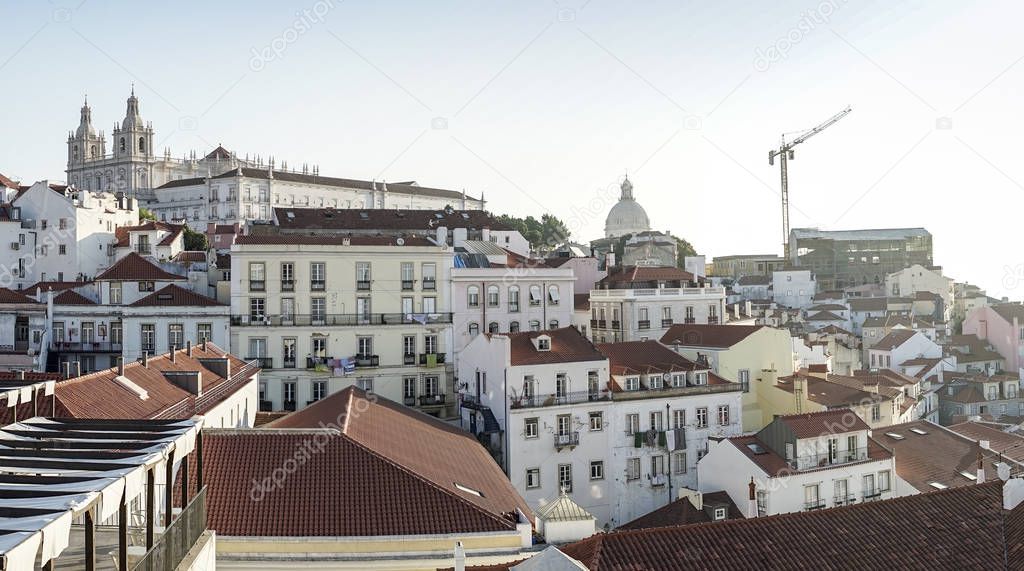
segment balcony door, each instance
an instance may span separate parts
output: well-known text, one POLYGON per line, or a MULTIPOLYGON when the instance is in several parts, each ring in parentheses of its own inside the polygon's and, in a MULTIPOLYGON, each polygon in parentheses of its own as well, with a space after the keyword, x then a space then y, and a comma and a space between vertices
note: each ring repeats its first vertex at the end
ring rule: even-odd
POLYGON ((556 424, 557 432, 560 441, 567 440, 571 432, 571 415, 558 415, 556 418, 556 424))

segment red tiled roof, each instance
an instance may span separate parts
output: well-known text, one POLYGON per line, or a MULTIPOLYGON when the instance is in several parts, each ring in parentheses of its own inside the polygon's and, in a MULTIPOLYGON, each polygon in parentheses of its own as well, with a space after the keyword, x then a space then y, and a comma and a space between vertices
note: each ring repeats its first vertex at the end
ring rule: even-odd
POLYGON ((697 369, 695 363, 661 344, 656 341, 638 341, 596 344, 597 350, 609 359, 609 370, 611 375, 628 375, 692 371, 697 369))
POLYGON ((665 281, 676 281, 688 283, 694 281, 695 276, 691 273, 675 267, 633 266, 625 266, 612 269, 607 276, 596 283, 598 287, 618 288, 629 287, 665 281))
POLYGON ((97 305, 97 303, 74 290, 69 289, 63 291, 54 297, 53 303, 56 305, 97 305))
POLYGON ((390 236, 330 235, 274 234, 252 234, 236 236, 235 245, 332 245, 337 246, 344 245, 346 241, 352 246, 398 246, 396 240, 403 240, 403 246, 438 246, 433 241, 422 237, 408 237, 402 238, 390 236))
POLYGON ((237 230, 234 225, 228 225, 216 224, 214 228, 213 234, 218 235, 231 234, 235 234, 237 230))
POLYGON ((170 245, 177 236, 183 232, 184 226, 180 225, 157 221, 149 220, 139 225, 131 226, 120 226, 115 229, 115 243, 117 247, 130 247, 130 232, 137 231, 151 231, 158 230, 170 232, 169 236, 165 237, 158 245, 165 246, 170 245))
POLYGON ((1010 323, 1016 318, 1020 323, 1024 323, 1024 305, 1017 303, 1002 303, 1000 304, 992 305, 991 308, 994 312, 1010 323))
POLYGON ((17 190, 20 186, 19 183, 14 181, 0 173, 0 185, 4 186, 8 188, 17 190))
POLYGON ((13 381, 17 380, 36 381, 47 381, 51 380, 58 381, 63 377, 59 373, 26 371, 22 372, 8 371, 0 371, 0 381, 13 381), (24 374, 24 379, 19 378, 19 374, 24 374))
POLYGON ((432 232, 435 227, 460 228, 488 228, 492 230, 512 230, 509 226, 500 222, 496 217, 483 210, 456 210, 400 209, 286 208, 276 207, 273 212, 279 227, 286 230, 332 230, 336 231, 359 230, 391 231, 396 230, 432 232))
POLYGON ((1003 509, 1002 481, 831 509, 713 523, 596 534, 584 540, 559 547, 565 554, 582 562, 591 571, 619 571, 626 570, 679 571, 698 568, 726 570, 796 569, 901 569, 911 567, 927 569, 1019 569, 1024 562, 1024 504, 1011 511, 1003 509))
POLYGON ((711 492, 703 494, 704 510, 697 510, 689 498, 680 498, 667 505, 638 518, 619 526, 616 531, 669 527, 697 523, 707 523, 713 521, 712 517, 708 515, 707 509, 718 506, 727 508, 727 519, 741 519, 745 517, 726 492, 711 492))
POLYGON ((117 369, 113 368, 87 374, 57 383, 56 392, 58 415, 79 418, 131 419, 186 418, 207 412, 237 390, 229 390, 229 385, 219 389, 226 380, 203 365, 200 358, 222 358, 226 356, 231 360, 232 375, 242 386, 258 369, 246 367, 246 363, 208 342, 206 351, 199 345, 193 346, 193 357, 187 357, 185 350, 177 350, 172 363, 168 354, 150 357, 146 367, 136 361, 125 363, 124 376, 147 392, 149 397, 145 400, 115 380, 117 369), (175 384, 164 375, 162 371, 201 371, 203 395, 199 397, 175 384))
POLYGON ((178 263, 203 263, 207 262, 207 253, 203 251, 181 251, 174 257, 174 261, 178 263))
POLYGON ((976 475, 979 453, 981 453, 987 480, 997 480, 995 464, 999 459, 996 453, 982 450, 978 443, 949 429, 924 420, 886 427, 875 432, 875 436, 885 446, 893 451, 896 459, 896 470, 899 477, 921 492, 935 490, 931 483, 935 482, 951 488, 958 487, 976 486, 976 481, 966 477, 961 472, 976 475), (896 435, 903 438, 895 438, 889 435, 896 435))
POLYGON ((510 342, 511 365, 516 366, 605 360, 606 358, 591 342, 584 337, 574 327, 565 327, 560 329, 532 332, 523 332, 500 334, 509 338, 510 342), (550 351, 539 351, 534 344, 533 340, 545 334, 551 338, 550 351))
POLYGON ((1019 463, 1024 463, 1024 435, 1014 432, 1009 432, 996 428, 989 424, 967 421, 949 426, 948 429, 975 442, 988 441, 990 450, 1002 454, 1019 463))
POLYGON ((113 280, 134 281, 138 280, 155 281, 186 280, 184 276, 179 275, 168 272, 135 252, 131 252, 119 260, 94 279, 99 280, 113 280))
POLYGON ((21 293, 7 288, 0 288, 0 304, 34 304, 39 303, 35 300, 21 293))
POLYGON ((858 416, 848 409, 833 410, 802 414, 788 415, 776 417, 776 421, 784 423, 797 439, 811 438, 826 434, 849 432, 859 430, 868 430, 869 426, 858 416))
POLYGON ((660 342, 668 346, 678 344, 682 346, 697 347, 728 348, 742 341, 752 334, 764 327, 760 325, 719 325, 697 324, 673 324, 662 337, 660 342))
POLYGON ((226 305, 216 300, 179 286, 175 284, 170 284, 130 304, 129 307, 209 307, 226 305))
POLYGON ((914 330, 900 329, 893 329, 884 337, 878 341, 871 349, 890 351, 902 345, 918 333, 914 330))
POLYGON ((40 292, 45 292, 51 290, 56 292, 76 288, 91 282, 69 281, 40 281, 20 290, 24 294, 32 296, 40 292))

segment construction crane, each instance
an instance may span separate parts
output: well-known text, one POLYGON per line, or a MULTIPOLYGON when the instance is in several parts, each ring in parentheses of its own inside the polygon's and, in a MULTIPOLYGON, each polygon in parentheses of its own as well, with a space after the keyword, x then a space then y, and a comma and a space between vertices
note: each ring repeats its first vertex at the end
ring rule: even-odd
POLYGON ((846 108, 819 125, 798 135, 795 139, 787 143, 785 138, 786 134, 782 134, 781 143, 778 149, 769 150, 769 165, 774 166, 776 156, 779 156, 781 173, 781 192, 783 227, 783 237, 784 255, 788 263, 790 257, 789 246, 789 235, 790 231, 787 162, 795 158, 793 148, 838 122, 852 111, 852 106, 847 106, 846 108))

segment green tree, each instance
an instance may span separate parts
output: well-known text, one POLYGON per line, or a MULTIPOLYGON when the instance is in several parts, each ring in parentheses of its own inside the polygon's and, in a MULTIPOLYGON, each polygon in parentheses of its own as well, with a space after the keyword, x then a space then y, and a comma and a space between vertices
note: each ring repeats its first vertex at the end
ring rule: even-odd
POLYGON ((206 235, 200 232, 194 231, 186 225, 184 228, 184 249, 190 251, 206 251, 208 248, 208 243, 206 235))
POLYGON ((565 223, 555 216, 550 214, 543 214, 540 220, 532 216, 522 218, 503 214, 496 217, 497 221, 518 231, 524 236, 534 249, 541 250, 552 249, 569 239, 570 233, 565 223))
POLYGON ((145 220, 149 220, 156 221, 156 217, 154 213, 150 210, 145 208, 139 207, 139 215, 140 221, 145 220))

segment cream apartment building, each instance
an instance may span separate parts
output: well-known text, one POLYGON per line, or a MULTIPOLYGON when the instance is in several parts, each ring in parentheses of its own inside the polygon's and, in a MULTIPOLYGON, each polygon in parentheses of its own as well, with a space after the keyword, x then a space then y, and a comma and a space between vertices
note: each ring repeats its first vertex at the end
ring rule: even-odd
POLYGON ((270 410, 296 410, 352 385, 436 415, 447 416, 454 408, 451 373, 451 316, 449 288, 453 251, 426 238, 262 234, 238 237, 232 248, 231 347, 245 359, 258 359, 262 364, 261 407, 270 410))

